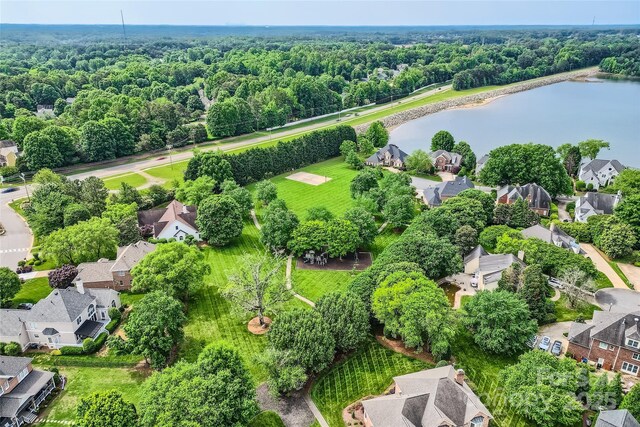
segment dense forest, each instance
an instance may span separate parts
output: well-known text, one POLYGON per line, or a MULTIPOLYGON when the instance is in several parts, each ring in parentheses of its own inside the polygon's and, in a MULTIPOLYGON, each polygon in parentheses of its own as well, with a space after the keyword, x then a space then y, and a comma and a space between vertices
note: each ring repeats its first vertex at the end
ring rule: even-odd
POLYGON ((22 170, 36 170, 44 167, 55 168, 75 163, 106 160, 145 151, 205 141, 210 137, 238 135, 352 107, 389 101, 431 84, 452 81, 455 90, 496 84, 500 85, 599 64, 606 71, 637 75, 640 44, 636 28, 618 29, 456 29, 432 31, 413 29, 407 31, 325 30, 259 33, 241 36, 220 32, 207 36, 205 29, 181 35, 175 28, 162 37, 150 29, 130 31, 127 40, 118 39, 113 27, 102 37, 93 31, 85 34, 72 27, 46 27, 30 33, 19 27, 4 28, 0 52, 0 139, 13 139, 24 153, 17 167, 22 170))

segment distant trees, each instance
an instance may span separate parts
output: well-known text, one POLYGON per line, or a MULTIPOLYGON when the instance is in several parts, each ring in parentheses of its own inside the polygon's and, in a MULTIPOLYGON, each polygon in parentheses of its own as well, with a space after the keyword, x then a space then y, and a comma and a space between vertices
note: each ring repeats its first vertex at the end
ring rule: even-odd
POLYGON ((448 131, 442 130, 435 134, 432 138, 431 143, 431 151, 443 150, 452 152, 455 144, 455 141, 452 135, 448 131))
POLYGON ((389 138, 389 134, 383 123, 379 121, 375 121, 370 125, 365 134, 366 139, 372 143, 374 147, 379 148, 386 146, 388 143, 389 138))

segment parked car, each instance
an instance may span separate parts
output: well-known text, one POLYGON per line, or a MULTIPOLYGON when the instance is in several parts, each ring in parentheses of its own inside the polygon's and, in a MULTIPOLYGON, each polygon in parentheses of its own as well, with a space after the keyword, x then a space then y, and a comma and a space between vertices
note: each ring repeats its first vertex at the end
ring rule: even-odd
POLYGON ((33 306, 35 304, 29 303, 22 303, 18 305, 18 309, 30 310, 33 306))
POLYGON ((551 342, 551 341, 550 337, 546 336, 543 336, 541 340, 539 345, 538 348, 544 351, 546 351, 549 349, 551 342))
POLYGON ((562 289, 563 287, 562 283, 556 278, 552 277, 549 277, 548 281, 549 285, 555 288, 562 289))
POLYGON ((562 349, 562 345, 561 341, 557 340, 553 343, 551 350, 551 353, 556 356, 560 356, 562 349))
POLYGON ((533 349, 539 337, 536 335, 532 335, 526 343, 529 348, 533 349))
POLYGON ((8 187, 6 188, 1 190, 0 193, 9 193, 17 191, 19 189, 16 187, 8 187))

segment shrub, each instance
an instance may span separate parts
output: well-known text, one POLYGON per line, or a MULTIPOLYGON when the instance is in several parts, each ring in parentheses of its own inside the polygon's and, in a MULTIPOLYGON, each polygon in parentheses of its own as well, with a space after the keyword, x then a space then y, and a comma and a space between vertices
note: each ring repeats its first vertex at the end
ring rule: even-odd
POLYGON ((109 307, 108 314, 109 318, 113 321, 118 321, 121 319, 122 315, 122 314, 119 309, 115 307, 111 307, 110 309, 109 307))
POLYGON ((70 286, 74 278, 77 276, 78 272, 77 268, 74 265, 66 264, 54 270, 48 272, 49 284, 52 288, 58 288, 62 289, 66 288, 70 286))
POLYGON ((118 326, 119 320, 113 319, 105 326, 105 328, 106 330, 110 332, 108 333, 113 333, 113 332, 116 328, 118 326))
POLYGON ((0 355, 3 355, 4 354, 4 350, 6 343, 2 342, 0 342, 0 355))
POLYGON ((10 343, 4 345, 4 354, 10 356, 15 356, 21 353, 22 348, 21 347, 19 343, 15 342, 10 342, 10 343))
POLYGON ((49 353, 53 356, 58 356, 62 355, 62 352, 58 349, 56 349, 50 352, 52 353, 49 353))
POLYGON ((68 346, 64 346, 59 349, 62 355, 80 355, 84 354, 84 352, 83 347, 68 346))
POLYGON ((575 182, 575 184, 576 190, 580 191, 584 191, 586 189, 586 185, 584 181, 579 180, 575 182))

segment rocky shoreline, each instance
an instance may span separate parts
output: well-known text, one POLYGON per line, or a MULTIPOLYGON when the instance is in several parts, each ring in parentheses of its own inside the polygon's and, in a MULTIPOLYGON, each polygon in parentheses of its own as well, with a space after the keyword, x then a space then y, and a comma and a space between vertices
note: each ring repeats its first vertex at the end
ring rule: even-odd
MULTIPOLYGON (((598 73, 598 68, 593 68, 558 74, 522 82, 518 84, 472 95, 465 96, 425 105, 412 109, 400 112, 386 117, 381 120, 386 128, 390 129, 415 119, 447 109, 465 107, 469 107, 486 103, 495 98, 532 89, 569 80, 579 79, 583 79, 598 73)), ((363 133, 368 129, 370 123, 365 123, 354 127, 358 134, 363 133)))

